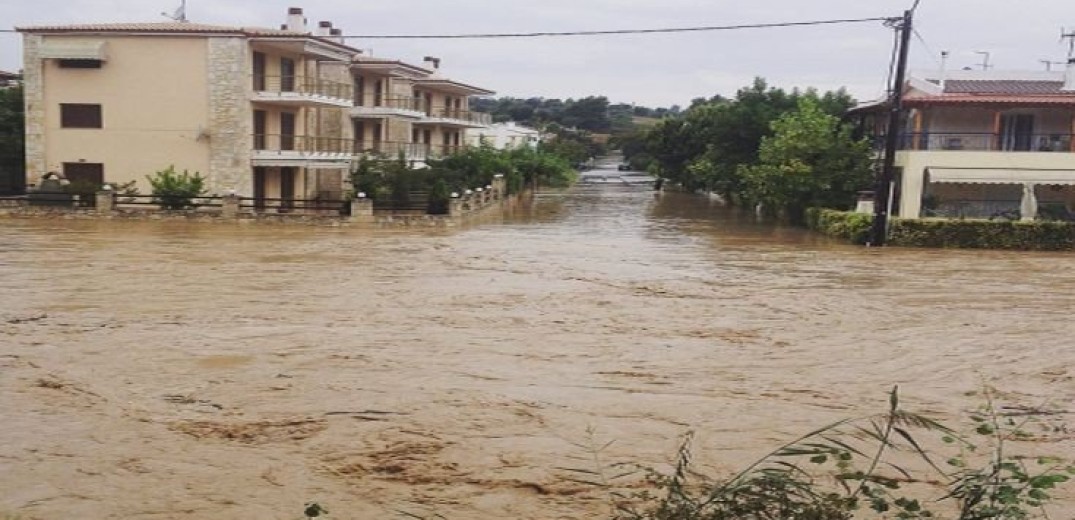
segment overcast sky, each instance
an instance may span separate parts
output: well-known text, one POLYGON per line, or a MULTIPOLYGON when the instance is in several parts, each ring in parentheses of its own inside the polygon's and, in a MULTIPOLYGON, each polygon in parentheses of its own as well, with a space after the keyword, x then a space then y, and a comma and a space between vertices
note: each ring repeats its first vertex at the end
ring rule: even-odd
MULTIPOLYGON (((496 90, 499 95, 560 98, 605 95, 615 101, 655 106, 686 105, 694 98, 730 94, 759 75, 782 87, 807 86, 829 89, 845 86, 861 100, 881 95, 892 41, 892 31, 876 23, 801 28, 677 34, 494 40, 348 40, 353 46, 371 51, 376 56, 399 58, 419 63, 425 54, 442 57, 444 73, 454 79, 496 90)), ((914 0, 389 0, 188 0, 188 15, 193 22, 274 27, 284 22, 288 6, 304 7, 311 25, 329 19, 348 34, 423 34, 592 30, 738 24, 899 15, 914 0)), ((991 51, 991 61, 999 69, 1044 70, 1041 59, 1064 60, 1068 49, 1058 41, 1062 25, 1075 29, 1075 1, 1063 0, 922 0, 916 24, 923 40, 913 41, 912 68, 937 68, 939 51, 950 50, 952 67, 972 66, 983 58, 974 51, 991 51)), ((164 21, 159 13, 176 9, 180 0, 0 0, 0 19, 5 27, 45 23, 164 21)), ((20 36, 0 32, 0 69, 16 70, 21 67, 20 36)))

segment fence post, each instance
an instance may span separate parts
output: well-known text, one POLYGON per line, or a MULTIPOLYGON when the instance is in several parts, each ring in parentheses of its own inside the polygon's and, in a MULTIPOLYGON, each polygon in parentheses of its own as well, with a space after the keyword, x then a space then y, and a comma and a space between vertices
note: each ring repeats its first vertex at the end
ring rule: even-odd
POLYGON ((221 214, 222 218, 237 218, 240 210, 241 199, 236 193, 228 193, 222 197, 221 214))
POLYGON ((365 193, 359 193, 357 197, 351 201, 351 222, 360 223, 374 223, 373 201, 366 197, 365 193))
POLYGON ((506 194, 506 180, 504 174, 496 174, 493 179, 492 184, 493 189, 497 199, 501 199, 505 198, 506 194))
POLYGON ((95 201, 96 211, 99 213, 110 213, 113 211, 115 204, 115 192, 106 184, 100 191, 96 192, 95 201))
POLYGON ((449 217, 453 219, 458 219, 462 218, 464 213, 463 206, 463 201, 460 197, 459 193, 452 192, 449 204, 449 217))

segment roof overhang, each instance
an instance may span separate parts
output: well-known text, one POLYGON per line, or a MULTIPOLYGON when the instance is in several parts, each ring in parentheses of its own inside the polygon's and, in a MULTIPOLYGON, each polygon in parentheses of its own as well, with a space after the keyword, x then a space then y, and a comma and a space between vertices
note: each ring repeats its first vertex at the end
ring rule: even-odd
POLYGON ((106 61, 108 57, 108 43, 103 41, 45 41, 39 50, 39 58, 44 59, 97 60, 102 61, 106 61))
POLYGON ((412 78, 416 79, 432 74, 431 70, 423 68, 400 61, 382 60, 370 59, 372 60, 364 60, 358 57, 352 64, 352 70, 360 72, 371 72, 377 74, 390 76, 412 78))
POLYGON ((491 96, 496 93, 493 91, 473 86, 446 79, 430 78, 416 80, 416 85, 445 92, 462 95, 475 96, 491 96))
POLYGON ((250 40, 255 43, 264 43, 296 53, 311 57, 320 61, 327 61, 350 62, 353 56, 357 51, 326 41, 309 38, 277 37, 255 37, 250 40))
POLYGON ((1075 169, 1068 170, 1022 169, 989 169, 967 168, 931 168, 927 168, 929 183, 984 184, 1027 184, 1054 185, 1075 185, 1075 169))
POLYGON ((1057 95, 1039 96, 1017 95, 989 95, 967 94, 948 94, 937 96, 925 96, 904 98, 903 105, 908 108, 915 108, 937 106, 978 106, 1011 107, 1042 108, 1075 107, 1075 95, 1057 95))

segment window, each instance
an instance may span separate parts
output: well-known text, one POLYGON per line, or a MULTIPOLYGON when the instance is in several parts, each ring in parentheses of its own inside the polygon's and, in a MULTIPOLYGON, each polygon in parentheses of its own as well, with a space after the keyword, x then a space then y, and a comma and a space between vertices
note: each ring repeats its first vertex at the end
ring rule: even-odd
POLYGON ((101 60, 93 59, 60 59, 58 62, 60 68, 87 69, 96 69, 101 68, 103 63, 101 60))
POLYGON ((71 184, 75 184, 89 186, 95 190, 104 184, 104 165, 100 163, 63 163, 63 172, 64 176, 71 184))
POLYGON ((103 128, 102 107, 98 104, 61 104, 61 128, 103 128))

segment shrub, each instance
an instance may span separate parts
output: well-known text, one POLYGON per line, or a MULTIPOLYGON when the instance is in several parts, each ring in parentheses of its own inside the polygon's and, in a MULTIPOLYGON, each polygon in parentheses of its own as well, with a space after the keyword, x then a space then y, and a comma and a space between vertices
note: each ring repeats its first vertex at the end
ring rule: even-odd
POLYGON ((164 209, 175 210, 188 208, 193 206, 193 200, 205 194, 206 190, 204 186, 205 179, 196 171, 192 176, 186 169, 181 173, 176 172, 173 165, 165 169, 157 172, 152 176, 146 176, 151 185, 155 203, 159 204, 164 209))
POLYGON ((846 240, 851 243, 862 245, 868 240, 872 224, 872 215, 866 214, 840 211, 821 208, 809 208, 806 212, 805 219, 808 228, 821 233, 846 240))
MULTIPOLYGON (((895 218, 890 221, 890 233, 888 243, 895 246, 915 247, 955 248, 1058 251, 1075 249, 1075 223, 1052 221, 955 220, 947 219, 901 219, 895 218)), ((806 227, 821 233, 843 239, 856 244, 864 244, 869 236, 873 215, 837 211, 819 208, 809 208, 806 214, 806 227)))
POLYGON ((919 219, 918 219, 894 219, 891 228, 890 243, 894 245, 917 247, 941 247, 1024 250, 1075 250, 1075 223, 1050 221, 1035 221, 1031 222, 1013 221, 919 219))

